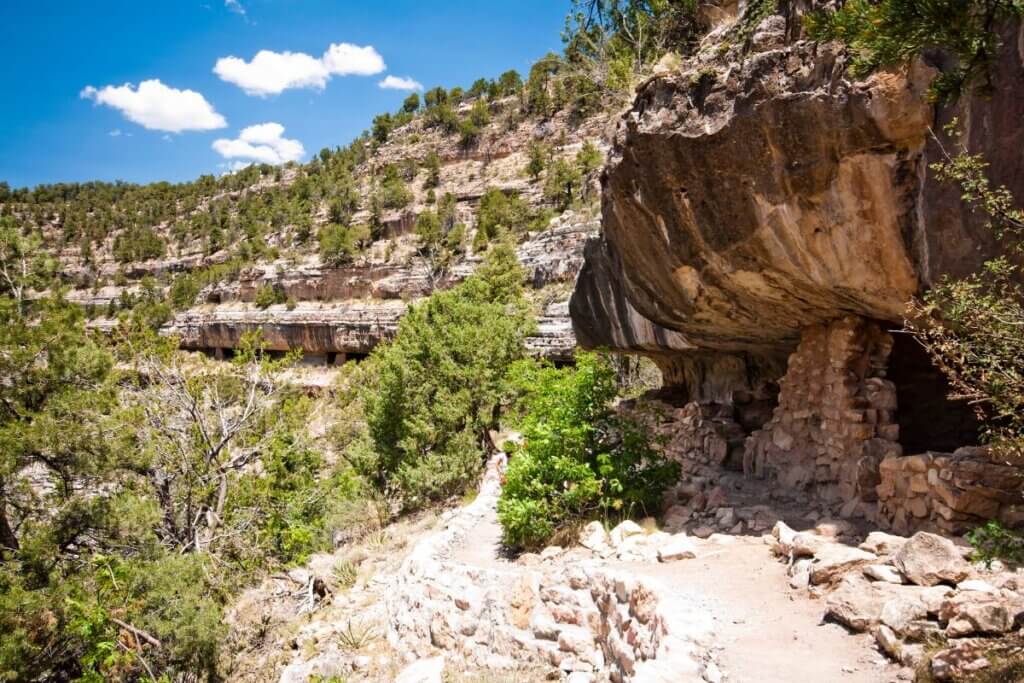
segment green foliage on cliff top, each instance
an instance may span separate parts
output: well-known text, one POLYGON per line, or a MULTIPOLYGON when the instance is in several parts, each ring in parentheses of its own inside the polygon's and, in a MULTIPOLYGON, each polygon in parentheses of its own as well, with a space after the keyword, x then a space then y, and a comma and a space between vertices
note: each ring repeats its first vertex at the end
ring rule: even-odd
POLYGON ((863 76, 881 67, 901 64, 928 50, 942 50, 955 59, 954 65, 944 69, 932 86, 932 97, 939 98, 958 95, 964 87, 979 82, 989 86, 989 66, 999 48, 998 27, 1000 20, 1024 14, 1024 4, 1017 0, 882 0, 876 3, 865 0, 849 0, 837 10, 812 13, 805 20, 809 35, 815 40, 836 40, 845 44, 852 52, 851 71, 855 76, 863 76))

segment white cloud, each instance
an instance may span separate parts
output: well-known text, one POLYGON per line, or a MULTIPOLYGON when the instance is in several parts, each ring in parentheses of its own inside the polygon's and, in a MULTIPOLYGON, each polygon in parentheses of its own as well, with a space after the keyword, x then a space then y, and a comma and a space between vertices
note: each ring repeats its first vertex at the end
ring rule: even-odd
POLYGON ((226 121, 200 93, 190 90, 180 90, 166 86, 157 79, 142 81, 137 89, 130 83, 120 86, 108 86, 98 89, 89 85, 80 92, 80 97, 117 109, 129 120, 151 130, 157 130, 177 133, 190 130, 210 130, 226 127, 226 121))
POLYGON ((261 49, 250 62, 233 56, 219 59, 214 68, 214 72, 223 80, 237 85, 250 95, 264 96, 278 94, 287 89, 307 87, 323 89, 330 76, 321 61, 303 53, 278 53, 261 49))
POLYGON ((243 17, 247 16, 245 8, 239 0, 225 0, 224 3, 225 7, 230 11, 243 17))
POLYGON ((304 146, 297 140, 282 137, 285 130, 280 123, 269 122, 248 127, 242 130, 237 139, 218 139, 212 144, 213 149, 226 159, 236 160, 229 165, 233 171, 253 163, 264 163, 276 165, 299 160, 305 155, 304 146))
POLYGON ((111 129, 113 130, 109 131, 108 135, 112 137, 118 137, 122 135, 122 131, 119 129, 111 129))
POLYGON ((261 96, 276 95, 288 89, 303 88, 323 89, 332 76, 359 75, 374 75, 386 69, 382 56, 371 46, 362 47, 345 43, 331 45, 319 59, 304 53, 260 51, 249 61, 233 56, 218 59, 212 71, 223 80, 237 85, 250 95, 261 96))
POLYGON ((393 75, 389 75, 377 84, 381 89, 389 89, 411 91, 423 90, 422 84, 412 78, 404 77, 397 77, 393 75))
POLYGON ((340 76, 353 75, 369 76, 383 72, 386 67, 382 57, 372 46, 361 47, 346 43, 331 44, 320 60, 331 74, 340 76))

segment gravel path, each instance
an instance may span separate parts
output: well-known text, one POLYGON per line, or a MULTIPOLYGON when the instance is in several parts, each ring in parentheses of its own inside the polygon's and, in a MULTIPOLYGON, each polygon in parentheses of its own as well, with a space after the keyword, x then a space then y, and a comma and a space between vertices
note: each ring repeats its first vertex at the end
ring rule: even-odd
MULTIPOLYGON (((726 681, 737 683, 874 683, 898 680, 899 667, 892 664, 875 648, 873 639, 864 635, 853 635, 837 624, 822 623, 823 605, 790 589, 785 565, 777 561, 759 537, 740 536, 708 541, 694 540, 700 551, 697 558, 664 564, 607 561, 607 566, 662 586, 662 612, 669 610, 691 626, 692 635, 710 650, 726 681)), ((496 512, 492 506, 469 530, 464 540, 453 550, 451 560, 482 568, 511 570, 519 566, 502 555, 496 512)))

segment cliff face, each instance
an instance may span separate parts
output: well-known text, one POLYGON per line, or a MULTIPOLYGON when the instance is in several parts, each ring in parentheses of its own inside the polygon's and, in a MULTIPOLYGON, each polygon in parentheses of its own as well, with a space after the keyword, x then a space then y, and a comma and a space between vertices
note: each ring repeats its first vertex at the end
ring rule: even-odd
MULTIPOLYGON (((996 180, 1024 191, 1019 147, 1002 143, 1021 140, 1021 104, 1012 87, 998 88, 995 98, 969 97, 952 109, 936 112, 923 95, 935 71, 919 62, 909 69, 878 74, 860 83, 844 77, 845 58, 836 47, 787 38, 800 18, 771 15, 754 32, 752 52, 739 57, 734 49, 721 53, 729 31, 710 36, 705 51, 681 69, 661 72, 641 87, 633 109, 621 120, 603 183, 603 235, 591 246, 570 309, 582 344, 658 354, 705 350, 775 354, 793 349, 802 329, 850 313, 880 320, 899 321, 910 298, 945 273, 963 274, 974 270, 995 248, 982 219, 960 205, 958 189, 938 183, 925 171, 942 153, 928 128, 960 115, 972 148, 990 155, 996 180)), ((1022 52, 1007 49, 995 76, 1011 86, 1022 78, 1022 52)), ((1018 48, 1019 29, 1005 29, 1010 46, 1018 48)))
MULTIPOLYGON (((954 105, 929 104, 925 92, 937 71, 923 60, 855 82, 846 76, 843 49, 802 39, 799 11, 787 9, 759 20, 748 14, 711 32, 696 56, 680 65, 669 60, 639 90, 632 108, 620 121, 603 179, 602 234, 586 246, 585 261, 569 306, 580 345, 648 355, 661 367, 670 401, 699 401, 723 426, 747 437, 730 451, 724 466, 778 482, 778 494, 818 500, 835 514, 864 517, 883 526, 961 531, 983 521, 977 511, 1017 524, 1024 506, 1019 494, 1008 498, 998 485, 1007 481, 980 450, 962 449, 950 460, 965 471, 956 494, 902 486, 896 480, 906 455, 928 451, 948 452, 976 443, 978 428, 968 407, 945 398, 950 388, 919 347, 894 335, 912 298, 945 275, 963 276, 1001 251, 982 217, 963 204, 958 186, 936 181, 928 167, 956 147, 941 127, 957 116, 970 152, 985 154, 992 179, 1024 198, 1024 111, 1019 89, 1024 76, 1024 30, 1018 24, 1001 28, 1004 48, 993 67, 993 94, 966 94, 954 105), (752 422, 746 414, 750 402, 775 406, 752 422)), ((677 425, 682 442, 695 428, 689 407, 677 425)), ((707 456, 687 451, 674 454, 682 460, 707 456)))

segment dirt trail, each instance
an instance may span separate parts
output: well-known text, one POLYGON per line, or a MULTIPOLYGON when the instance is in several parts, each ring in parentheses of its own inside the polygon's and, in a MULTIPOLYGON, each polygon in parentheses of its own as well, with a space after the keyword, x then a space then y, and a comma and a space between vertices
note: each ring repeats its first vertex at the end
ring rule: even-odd
MULTIPOLYGON (((864 635, 852 635, 836 624, 822 623, 823 605, 790 589, 785 565, 778 562, 760 538, 736 536, 721 542, 696 540, 699 558, 664 564, 608 561, 607 566, 660 584, 672 602, 663 606, 693 621, 695 630, 709 633, 705 644, 717 655, 716 660, 727 681, 736 683, 875 683, 898 680, 899 667, 892 664, 875 648, 873 639, 864 635)), ((518 566, 501 555, 500 530, 493 508, 472 528, 450 559, 476 567, 513 570, 518 566)))

